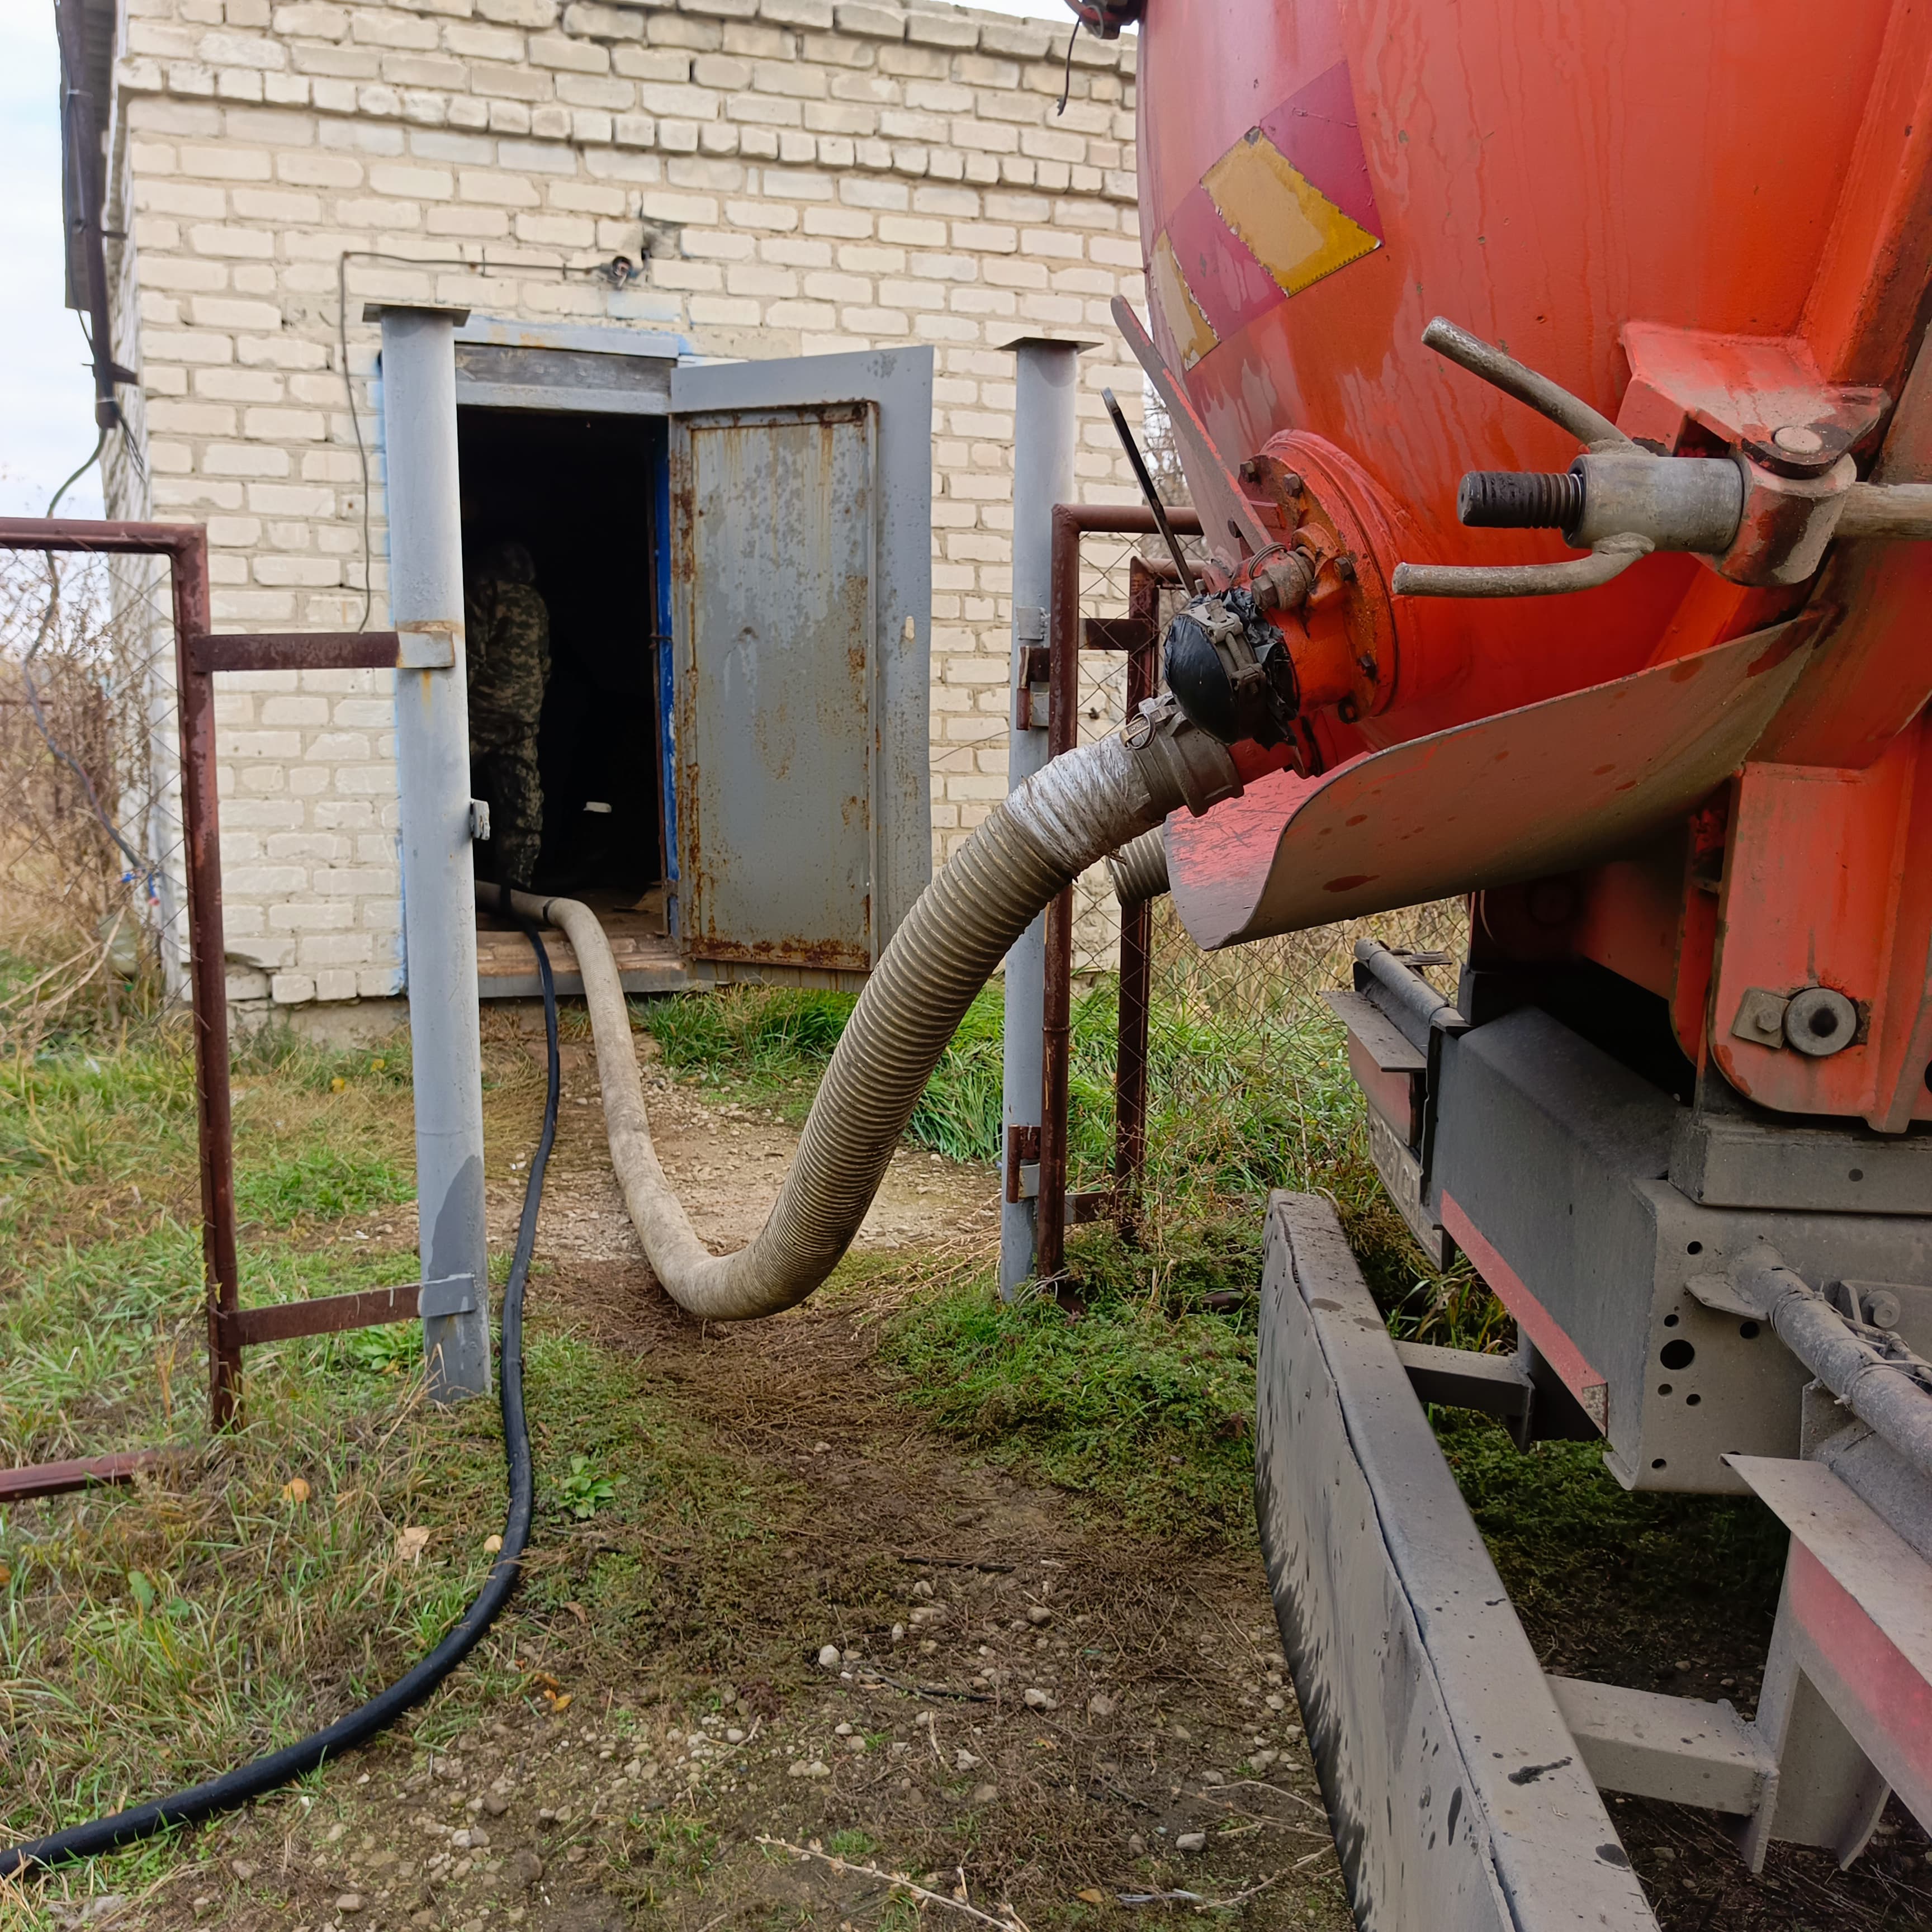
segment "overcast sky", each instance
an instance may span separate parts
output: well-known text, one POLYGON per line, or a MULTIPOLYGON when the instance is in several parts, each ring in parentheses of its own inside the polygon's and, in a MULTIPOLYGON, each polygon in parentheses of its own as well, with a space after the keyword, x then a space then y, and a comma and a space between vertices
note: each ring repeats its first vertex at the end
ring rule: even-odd
MULTIPOLYGON (((61 481, 84 459, 93 446, 92 386, 86 346, 76 316, 63 306, 58 112, 58 70, 51 0, 8 0, 0 6, 0 258, 8 265, 0 287, 0 513, 40 514, 61 481)), ((98 515, 101 508, 98 484, 92 473, 62 503, 63 513, 98 515)))
MULTIPOLYGON (((54 490, 93 447, 92 379, 78 319, 63 306, 57 56, 51 0, 0 0, 0 259, 8 265, 0 286, 0 514, 42 514, 54 490)), ((1062 0, 974 0, 992 10, 1071 22, 1062 0)), ((63 514, 98 515, 102 509, 97 475, 92 472, 62 502, 63 514)))

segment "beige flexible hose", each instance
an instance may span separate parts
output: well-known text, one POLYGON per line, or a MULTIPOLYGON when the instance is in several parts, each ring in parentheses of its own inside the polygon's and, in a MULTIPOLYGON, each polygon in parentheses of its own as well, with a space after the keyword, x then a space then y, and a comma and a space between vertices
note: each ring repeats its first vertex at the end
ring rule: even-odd
MULTIPOLYGON (((828 1065, 778 1198, 760 1232, 743 1249, 715 1257, 704 1246, 672 1190, 652 1148, 624 994, 609 947, 593 913, 580 902, 510 892, 511 910, 562 929, 576 952, 591 1019, 614 1168, 648 1261, 666 1291, 686 1310, 708 1318, 744 1319, 775 1313, 801 1301, 830 1273, 854 1239, 922 1089, 971 1000, 1034 916, 1078 873, 1164 818, 1184 801, 1152 761, 1136 758, 1118 734, 1054 760, 992 813, 920 896, 874 968, 828 1065)), ((479 901, 500 904, 500 888, 478 884, 479 901)))
POLYGON ((1158 826, 1133 839, 1108 858, 1106 865, 1119 904, 1124 908, 1165 896, 1170 890, 1164 834, 1158 826))

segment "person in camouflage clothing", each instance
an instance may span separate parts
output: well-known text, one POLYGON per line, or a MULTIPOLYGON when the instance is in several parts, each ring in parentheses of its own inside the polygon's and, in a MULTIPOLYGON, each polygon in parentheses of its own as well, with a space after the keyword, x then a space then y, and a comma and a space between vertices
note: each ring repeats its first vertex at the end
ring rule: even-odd
POLYGON ((550 670, 549 620, 546 605, 535 586, 533 562, 524 544, 507 541, 490 548, 472 574, 466 590, 466 639, 470 746, 473 795, 487 802, 491 820, 488 854, 497 881, 524 890, 530 886, 542 840, 543 802, 536 735, 550 670))

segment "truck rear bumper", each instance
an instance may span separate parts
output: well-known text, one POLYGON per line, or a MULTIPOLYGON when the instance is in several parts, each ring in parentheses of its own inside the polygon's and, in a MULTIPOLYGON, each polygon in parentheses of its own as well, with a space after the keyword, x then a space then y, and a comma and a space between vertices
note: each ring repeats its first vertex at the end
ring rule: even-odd
POLYGON ((1334 1217, 1325 1200, 1284 1193, 1270 1202, 1258 1374, 1256 1504, 1275 1605, 1358 1923, 1376 1932, 1545 1932, 1587 1924, 1598 1932, 1654 1932, 1655 1919, 1334 1217))

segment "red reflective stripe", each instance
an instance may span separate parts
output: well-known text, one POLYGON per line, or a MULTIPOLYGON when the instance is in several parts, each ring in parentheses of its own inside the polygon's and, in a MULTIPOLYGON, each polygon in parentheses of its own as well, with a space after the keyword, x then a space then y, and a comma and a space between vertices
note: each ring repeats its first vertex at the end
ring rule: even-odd
POLYGON ((1883 1768, 1896 1786, 1902 1768, 1918 1780, 1916 1792, 1900 1789, 1900 1796, 1922 1819, 1932 1797, 1932 1685, 1794 1533, 1788 1570, 1790 1607, 1819 1657, 1831 1669, 1846 1696, 1862 1711, 1871 1728, 1891 1742, 1902 1761, 1883 1768))
POLYGON ((1360 227, 1379 240, 1385 240, 1359 128, 1346 62, 1338 62, 1300 88, 1259 122, 1260 130, 1295 170, 1360 227))
POLYGON ((1469 1256, 1482 1277, 1598 1426, 1607 1432, 1607 1385, 1606 1378, 1592 1367, 1572 1339, 1478 1229, 1451 1195, 1445 1190, 1442 1197, 1442 1226, 1469 1256))
POLYGON ((1205 320, 1222 341, 1286 299, 1282 287, 1225 224, 1205 188, 1197 185, 1177 206, 1165 232, 1184 280, 1205 320))

